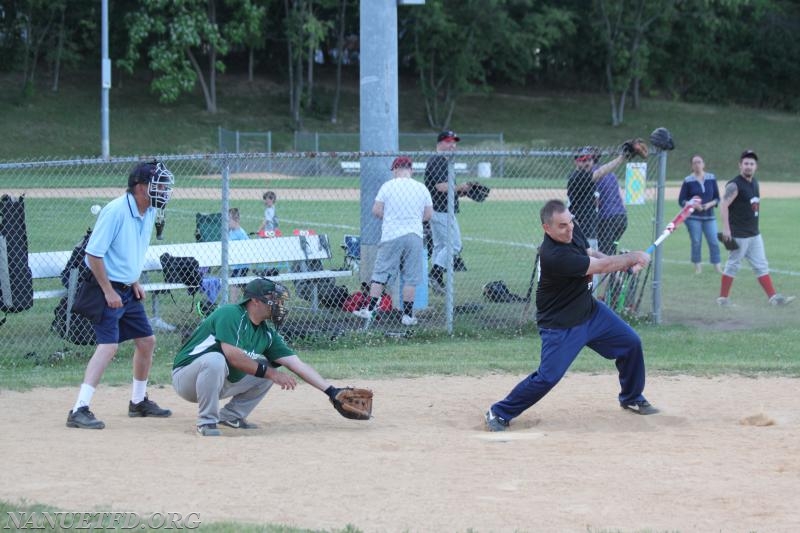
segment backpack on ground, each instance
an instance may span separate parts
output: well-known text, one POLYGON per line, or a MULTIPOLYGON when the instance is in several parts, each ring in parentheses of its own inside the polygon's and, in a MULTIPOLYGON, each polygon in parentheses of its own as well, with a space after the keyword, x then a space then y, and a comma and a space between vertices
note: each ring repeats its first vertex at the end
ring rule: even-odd
POLYGON ((521 302, 526 300, 521 296, 511 293, 504 281, 500 280, 498 281, 493 281, 486 284, 483 289, 483 293, 488 301, 500 303, 521 302))
POLYGON ((67 331, 67 296, 61 298, 60 302, 54 310, 54 318, 51 324, 52 329, 61 337, 70 342, 77 345, 92 345, 96 344, 96 336, 90 320, 87 318, 74 312, 70 313, 69 328, 67 331))

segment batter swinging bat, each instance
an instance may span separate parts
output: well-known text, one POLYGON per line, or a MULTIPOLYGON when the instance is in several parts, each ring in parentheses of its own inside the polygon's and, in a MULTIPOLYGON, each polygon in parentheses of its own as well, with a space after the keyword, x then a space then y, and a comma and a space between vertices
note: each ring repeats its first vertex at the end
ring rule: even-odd
POLYGON ((672 220, 666 227, 660 236, 656 239, 654 243, 649 246, 646 251, 647 254, 652 254, 657 246, 658 246, 668 237, 672 234, 676 227, 682 223, 685 219, 693 213, 695 204, 692 202, 687 202, 683 208, 672 220))

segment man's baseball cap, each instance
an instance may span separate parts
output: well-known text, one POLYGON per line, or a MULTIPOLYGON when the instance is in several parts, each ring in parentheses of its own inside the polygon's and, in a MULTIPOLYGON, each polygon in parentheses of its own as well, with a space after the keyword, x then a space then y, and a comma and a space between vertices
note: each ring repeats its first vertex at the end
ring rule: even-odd
POLYGON ((453 130, 444 130, 438 134, 437 138, 437 142, 447 141, 445 140, 451 141, 460 142, 460 139, 453 130))
POLYGON ((248 283, 245 287, 243 293, 243 297, 239 303, 244 304, 252 298, 256 298, 264 302, 267 296, 271 293, 276 292, 276 284, 271 280, 263 278, 258 278, 248 283))
POLYGON ((582 147, 574 157, 574 161, 583 162, 589 160, 596 160, 599 156, 597 149, 591 146, 582 147))
POLYGON ((754 161, 758 161, 758 157, 756 153, 752 150, 747 150, 743 151, 740 157, 740 161, 746 158, 750 158, 756 160, 754 161))
POLYGON ((412 161, 410 157, 404 156, 400 156, 395 158, 391 166, 391 171, 399 168, 403 168, 412 169, 412 161))
POLYGON ((148 162, 143 162, 136 165, 130 172, 128 180, 128 187, 132 187, 140 183, 149 183, 153 177, 155 170, 155 164, 148 162))

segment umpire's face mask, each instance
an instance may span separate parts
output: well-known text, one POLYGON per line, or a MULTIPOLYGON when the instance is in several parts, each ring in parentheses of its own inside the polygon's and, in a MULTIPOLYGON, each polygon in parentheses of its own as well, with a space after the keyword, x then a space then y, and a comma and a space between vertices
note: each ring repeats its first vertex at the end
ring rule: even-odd
POLYGON ((153 174, 148 186, 148 194, 150 198, 152 206, 157 209, 163 209, 170 199, 174 183, 174 175, 159 161, 154 168, 153 174))

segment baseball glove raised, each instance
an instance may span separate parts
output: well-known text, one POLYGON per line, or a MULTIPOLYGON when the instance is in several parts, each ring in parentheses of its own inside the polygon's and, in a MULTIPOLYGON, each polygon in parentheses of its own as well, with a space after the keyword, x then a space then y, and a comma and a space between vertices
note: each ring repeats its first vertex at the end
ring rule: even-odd
POLYGON ((483 202, 487 198, 489 194, 491 189, 488 187, 476 182, 471 182, 470 187, 466 194, 467 197, 476 202, 483 202))
POLYGON ((648 156, 649 151, 645 142, 640 138, 626 140, 622 145, 622 154, 629 160, 636 156, 646 159, 648 156))
POLYGON ((728 251, 733 251, 739 249, 738 243, 736 241, 732 236, 730 240, 726 240, 721 232, 718 232, 717 235, 718 240, 721 242, 728 251))
POLYGON ((348 387, 342 388, 330 387, 326 392, 329 396, 331 402, 335 409, 345 418, 359 420, 367 420, 371 418, 373 393, 371 390, 358 388, 348 387))

